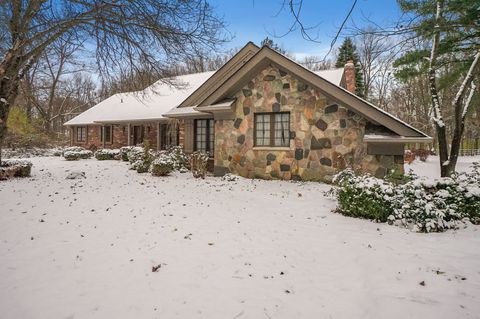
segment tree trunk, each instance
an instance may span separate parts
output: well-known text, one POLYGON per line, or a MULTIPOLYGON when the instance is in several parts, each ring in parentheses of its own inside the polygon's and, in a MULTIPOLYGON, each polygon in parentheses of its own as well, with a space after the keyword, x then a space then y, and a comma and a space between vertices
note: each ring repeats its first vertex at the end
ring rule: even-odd
POLYGON ((12 52, 8 52, 3 60, 0 64, 0 148, 2 148, 7 132, 7 120, 11 105, 14 103, 19 91, 20 79, 23 74, 18 72, 20 62, 20 58, 16 57, 12 52))
POLYGON ((448 163, 449 158, 448 153, 448 143, 446 133, 446 128, 445 126, 435 124, 436 131, 437 135, 439 151, 441 177, 445 177, 449 176, 448 171, 449 165, 444 165, 444 163, 448 163))

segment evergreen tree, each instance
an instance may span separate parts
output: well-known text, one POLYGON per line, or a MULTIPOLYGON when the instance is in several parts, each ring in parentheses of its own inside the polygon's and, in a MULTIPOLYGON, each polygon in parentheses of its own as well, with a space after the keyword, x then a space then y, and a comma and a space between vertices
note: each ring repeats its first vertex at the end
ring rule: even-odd
POLYGON ((265 38, 265 39, 261 41, 261 46, 267 46, 272 49, 284 55, 286 55, 287 52, 283 48, 268 37, 265 38))
POLYGON ((356 47, 353 42, 351 38, 347 37, 343 42, 339 49, 339 51, 335 67, 339 68, 343 68, 347 62, 347 61, 352 60, 355 65, 355 75, 356 95, 360 97, 364 97, 364 83, 363 74, 360 63, 358 54, 356 50, 356 47))

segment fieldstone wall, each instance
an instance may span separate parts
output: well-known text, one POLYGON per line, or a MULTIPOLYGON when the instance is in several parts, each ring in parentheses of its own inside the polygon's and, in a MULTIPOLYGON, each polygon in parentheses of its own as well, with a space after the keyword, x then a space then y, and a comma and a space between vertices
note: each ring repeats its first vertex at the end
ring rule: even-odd
POLYGON ((217 176, 230 172, 249 178, 314 180, 329 181, 335 173, 349 166, 380 176, 385 174, 387 170, 394 167, 403 171, 403 158, 388 155, 367 155, 363 139, 366 123, 365 119, 326 97, 319 90, 302 83, 294 77, 274 67, 270 66, 261 72, 236 94, 235 120, 217 120, 215 124, 215 155, 214 170, 217 176), (290 146, 286 148, 262 147, 254 147, 254 113, 259 112, 280 112, 290 112, 290 146))

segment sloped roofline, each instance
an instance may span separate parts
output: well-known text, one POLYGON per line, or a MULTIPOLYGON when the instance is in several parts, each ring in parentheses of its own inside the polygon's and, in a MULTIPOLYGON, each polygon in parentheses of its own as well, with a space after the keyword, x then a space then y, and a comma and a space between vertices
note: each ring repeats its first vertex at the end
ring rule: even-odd
MULTIPOLYGON (((224 77, 222 82, 207 96, 196 104, 201 110, 201 106, 211 105, 220 100, 231 97, 235 94, 257 74, 267 66, 272 64, 282 70, 292 74, 314 87, 320 90, 331 99, 338 102, 344 106, 361 115, 373 122, 383 125, 399 135, 411 137, 425 137, 429 138, 429 136, 369 102, 362 99, 345 89, 326 80, 267 46, 263 46, 246 62, 232 74, 227 78, 224 77)), ((181 106, 186 105, 187 98, 181 106)))
POLYGON ((203 100, 210 95, 228 78, 237 71, 251 58, 261 49, 252 42, 248 42, 247 44, 219 69, 205 82, 177 107, 181 107, 197 105, 203 100))

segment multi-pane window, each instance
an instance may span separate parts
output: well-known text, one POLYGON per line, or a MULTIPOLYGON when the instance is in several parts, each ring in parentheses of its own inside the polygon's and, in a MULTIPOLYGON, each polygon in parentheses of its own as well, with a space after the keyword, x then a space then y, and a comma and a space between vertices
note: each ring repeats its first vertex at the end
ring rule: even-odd
POLYGON ((179 135, 179 126, 174 124, 160 124, 160 146, 161 150, 165 150, 172 146, 176 146, 178 145, 179 135))
POLYGON ((259 113, 255 114, 255 146, 282 147, 290 147, 290 113, 286 112, 280 112, 278 113, 259 113))
POLYGON ((100 141, 103 142, 104 142, 103 138, 105 137, 105 142, 107 143, 111 143, 112 141, 112 126, 110 125, 106 125, 108 126, 101 126, 100 133, 100 141))
POLYGON ((214 119, 199 119, 195 121, 195 138, 194 142, 195 150, 207 153, 213 156, 214 150, 214 119))
POLYGON ((87 130, 87 128, 85 127, 77 127, 76 130, 76 141, 79 142, 83 143, 86 142, 87 130))

